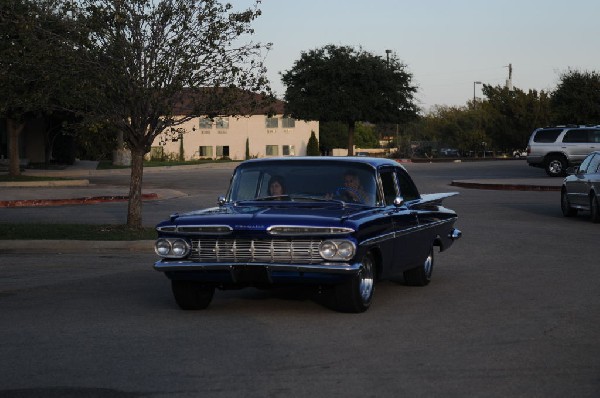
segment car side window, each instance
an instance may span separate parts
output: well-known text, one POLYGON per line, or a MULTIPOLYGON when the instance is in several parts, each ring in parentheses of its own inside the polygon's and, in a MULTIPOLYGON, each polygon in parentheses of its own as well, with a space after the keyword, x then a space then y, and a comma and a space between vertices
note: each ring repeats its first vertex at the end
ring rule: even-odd
POLYGON ((393 171, 389 170, 390 171, 384 171, 380 173, 380 176, 384 195, 385 205, 389 205, 393 204, 394 200, 397 196, 396 185, 394 179, 394 175, 393 171))
POLYGON ((588 136, 590 131, 587 129, 576 129, 572 130, 568 130, 565 134, 563 138, 563 143, 587 143, 588 141, 588 136))
POLYGON ((594 155, 589 155, 591 156, 586 157, 583 161, 579 166, 578 168, 578 172, 587 172, 587 170, 593 156, 594 155))
POLYGON ((415 185, 408 175, 404 171, 398 170, 396 174, 399 188, 400 190, 400 194, 404 199, 406 201, 411 201, 419 198, 420 196, 417 189, 415 185))
POLYGON ((537 131, 534 136, 533 141, 537 143, 554 143, 562 131, 562 129, 544 129, 546 130, 541 130, 537 131))
POLYGON ((590 133, 589 137, 589 141, 593 143, 600 143, 600 130, 591 130, 590 133))
POLYGON ((589 174, 598 172, 598 171, 600 164, 600 155, 596 155, 598 154, 594 155, 590 162, 586 172, 587 173, 589 174))

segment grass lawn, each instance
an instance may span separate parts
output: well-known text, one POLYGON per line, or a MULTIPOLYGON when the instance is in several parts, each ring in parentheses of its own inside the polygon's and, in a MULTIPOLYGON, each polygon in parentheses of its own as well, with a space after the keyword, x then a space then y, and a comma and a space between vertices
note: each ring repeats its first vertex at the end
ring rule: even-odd
POLYGON ((109 241, 153 240, 156 239, 156 232, 153 227, 148 227, 140 229, 131 229, 124 225, 100 225, 78 224, 14 224, 0 223, 0 240, 86 240, 109 241))

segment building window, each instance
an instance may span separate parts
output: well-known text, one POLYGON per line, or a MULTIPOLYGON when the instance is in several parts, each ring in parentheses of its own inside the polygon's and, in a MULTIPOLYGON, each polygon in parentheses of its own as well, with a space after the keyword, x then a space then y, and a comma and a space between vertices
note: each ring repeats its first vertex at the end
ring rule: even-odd
POLYGON ((282 127, 285 128, 294 128, 295 126, 295 119, 291 118, 283 118, 282 121, 282 127))
POLYGON ((266 145, 266 156, 278 156, 279 154, 277 145, 266 145))
POLYGON ((213 147, 211 146, 200 146, 199 149, 199 157, 212 158, 213 154, 213 147))
POLYGON ((295 156, 295 149, 293 145, 283 145, 282 148, 282 155, 285 156, 295 156))
POLYGON ((220 117, 216 119, 216 125, 217 129, 228 129, 229 127, 229 118, 222 118, 220 117))
POLYGON ((216 154, 218 158, 227 157, 229 157, 229 146, 217 146, 216 149, 216 154))
POLYGON ((266 128, 270 129, 271 128, 278 128, 278 118, 268 117, 266 119, 266 128))
POLYGON ((211 129, 213 124, 212 119, 208 118, 200 118, 199 123, 199 128, 202 129, 211 129))

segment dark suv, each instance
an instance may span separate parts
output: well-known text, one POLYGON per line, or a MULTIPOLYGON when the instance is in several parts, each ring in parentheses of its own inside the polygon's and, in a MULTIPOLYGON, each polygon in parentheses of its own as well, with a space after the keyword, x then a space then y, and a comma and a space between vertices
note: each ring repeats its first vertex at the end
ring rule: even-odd
POLYGON ((552 177, 565 176, 567 167, 580 164, 587 155, 596 150, 600 149, 600 126, 557 126, 536 129, 532 134, 529 141, 527 149, 527 162, 531 166, 544 168, 547 174, 552 177))

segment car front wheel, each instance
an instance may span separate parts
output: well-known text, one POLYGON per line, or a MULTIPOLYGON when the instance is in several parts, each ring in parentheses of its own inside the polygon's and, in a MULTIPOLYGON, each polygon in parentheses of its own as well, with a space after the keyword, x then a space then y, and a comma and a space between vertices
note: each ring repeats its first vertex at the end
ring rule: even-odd
POLYGON ((171 280, 173 294, 176 301, 180 308, 184 310, 199 310, 207 308, 213 298, 215 289, 214 286, 209 286, 201 284, 197 282, 177 280, 171 280))
POLYGON ((600 223, 600 209, 598 199, 597 197, 594 193, 591 197, 590 202, 590 213, 591 221, 594 223, 600 223))
POLYGON ((429 284, 431 280, 433 270, 434 262, 434 251, 432 246, 429 253, 421 265, 415 268, 408 270, 403 273, 404 279, 406 284, 413 286, 425 286, 429 284))
POLYGON ((361 263, 362 265, 359 272, 345 283, 335 286, 335 293, 337 308, 340 312, 357 313, 366 311, 370 306, 374 291, 375 271, 375 265, 372 253, 367 253, 363 258, 361 263))
POLYGON ((568 217, 572 217, 577 215, 578 210, 571 207, 570 203, 568 199, 567 192, 563 189, 561 192, 561 208, 563 216, 568 217))

